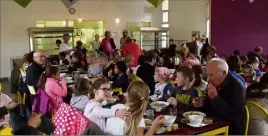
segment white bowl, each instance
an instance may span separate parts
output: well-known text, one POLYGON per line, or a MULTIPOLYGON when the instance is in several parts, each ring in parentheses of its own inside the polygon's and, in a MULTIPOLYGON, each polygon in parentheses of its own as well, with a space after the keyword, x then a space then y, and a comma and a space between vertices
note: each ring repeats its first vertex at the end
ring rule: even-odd
POLYGON ((172 126, 176 119, 176 116, 174 116, 166 115, 165 117, 164 115, 164 120, 163 124, 166 126, 172 126))
POLYGON ((158 96, 156 95, 152 95, 151 94, 150 99, 154 102, 158 101, 161 97, 161 96, 156 97, 158 96))
POLYGON ((190 115, 189 118, 190 123, 194 125, 198 125, 202 123, 204 117, 199 115, 190 115))
POLYGON ((68 81, 72 80, 72 77, 65 77, 65 80, 70 80, 68 81))
POLYGON ((60 73, 60 77, 65 77, 66 75, 66 73, 60 73))

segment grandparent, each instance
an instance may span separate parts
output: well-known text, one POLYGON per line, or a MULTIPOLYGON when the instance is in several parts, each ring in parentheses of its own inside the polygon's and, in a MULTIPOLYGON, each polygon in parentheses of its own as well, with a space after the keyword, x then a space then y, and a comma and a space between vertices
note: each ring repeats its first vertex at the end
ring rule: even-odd
POLYGON ((228 121, 230 124, 229 130, 229 134, 234 135, 240 135, 244 134, 243 116, 245 103, 245 96, 244 98, 245 89, 238 80, 229 73, 227 64, 223 59, 215 58, 208 62, 207 68, 208 86, 207 94, 205 98, 195 98, 192 102, 195 107, 202 107, 202 109, 208 116, 215 117, 222 120, 228 121))

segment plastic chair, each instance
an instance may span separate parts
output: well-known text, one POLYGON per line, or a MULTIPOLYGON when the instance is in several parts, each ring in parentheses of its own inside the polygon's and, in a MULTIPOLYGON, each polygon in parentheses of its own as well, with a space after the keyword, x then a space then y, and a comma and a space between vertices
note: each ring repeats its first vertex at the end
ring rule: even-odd
MULTIPOLYGON (((268 119, 268 111, 260 105, 259 104, 252 101, 247 101, 246 103, 249 113, 249 119, 258 120, 268 119)), ((248 132, 248 126, 246 129, 246 132, 248 132)), ((249 125, 250 124, 246 125, 249 126, 249 125)))
POLYGON ((11 136, 9 135, 13 135, 12 132, 12 128, 4 128, 0 130, 0 135, 2 136, 7 135, 11 136))
POLYGON ((249 111, 247 105, 245 105, 246 115, 246 120, 245 124, 246 122, 245 131, 245 136, 247 136, 248 132, 249 122, 249 111))

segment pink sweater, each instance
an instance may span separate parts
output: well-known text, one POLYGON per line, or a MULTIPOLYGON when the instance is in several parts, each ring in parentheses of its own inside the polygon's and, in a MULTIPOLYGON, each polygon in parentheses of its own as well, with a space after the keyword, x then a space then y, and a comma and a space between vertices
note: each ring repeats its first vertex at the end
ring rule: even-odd
POLYGON ((63 78, 59 83, 59 81, 52 78, 47 78, 47 80, 45 86, 45 91, 50 98, 53 104, 55 112, 56 110, 57 112, 57 108, 58 109, 60 104, 63 103, 63 96, 64 98, 67 94, 67 85, 65 80, 63 78))

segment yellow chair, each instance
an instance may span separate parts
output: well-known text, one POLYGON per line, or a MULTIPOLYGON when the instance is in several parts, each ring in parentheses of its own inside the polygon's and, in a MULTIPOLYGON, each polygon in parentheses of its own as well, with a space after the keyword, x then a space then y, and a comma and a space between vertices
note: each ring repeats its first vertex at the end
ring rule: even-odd
POLYGON ((2 136, 6 135, 4 136, 9 136, 13 135, 12 132, 12 128, 4 128, 0 130, 0 135, 2 136))
POLYGON ((249 122, 249 111, 247 105, 245 105, 246 115, 246 120, 245 124, 246 122, 245 131, 245 136, 247 136, 248 132, 249 122))
POLYGON ((119 93, 120 95, 122 92, 122 88, 115 88, 111 91, 119 93))
MULTIPOLYGON (((249 119, 260 119, 258 120, 264 119, 268 119, 268 111, 260 105, 259 104, 252 101, 247 101, 246 103, 249 113, 249 119)), ((249 128, 246 128, 246 133, 248 129, 249 128)))

